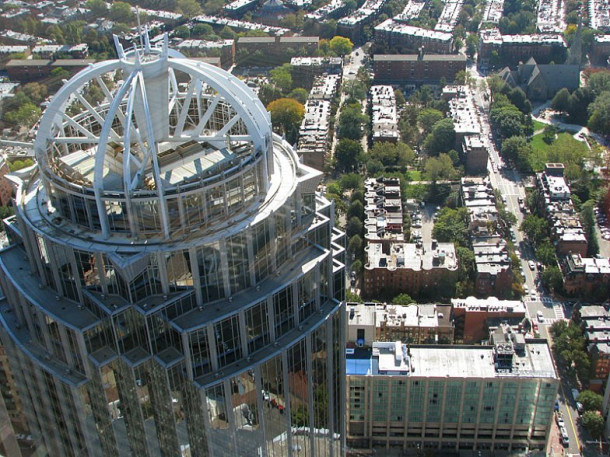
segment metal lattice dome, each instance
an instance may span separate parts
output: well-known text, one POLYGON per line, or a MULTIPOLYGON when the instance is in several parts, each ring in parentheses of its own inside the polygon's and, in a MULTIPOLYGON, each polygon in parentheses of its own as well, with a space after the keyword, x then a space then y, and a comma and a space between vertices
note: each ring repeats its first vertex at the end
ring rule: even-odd
POLYGON ((105 237, 118 232, 138 237, 157 236, 168 238, 176 231, 191 231, 214 218, 214 200, 224 205, 223 216, 229 216, 266 192, 272 165, 272 134, 269 114, 254 93, 236 77, 214 66, 184 58, 181 54, 168 49, 166 36, 161 47, 152 48, 146 36, 143 45, 126 52, 117 40, 118 59, 92 65, 68 81, 50 102, 41 120, 35 150, 43 181, 55 210, 62 217, 93 230, 101 230, 105 237), (202 189, 212 196, 208 214, 201 217, 178 214, 178 208, 199 206, 202 202, 177 202, 202 189))

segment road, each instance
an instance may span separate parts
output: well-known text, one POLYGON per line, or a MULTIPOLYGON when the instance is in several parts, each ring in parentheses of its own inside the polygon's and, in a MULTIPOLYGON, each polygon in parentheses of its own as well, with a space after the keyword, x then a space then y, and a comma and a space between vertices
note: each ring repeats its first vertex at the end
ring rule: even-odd
MULTIPOLYGON (((536 261, 535 253, 519 228, 523 219, 519 204, 519 198, 525 198, 525 180, 516 169, 507 169, 494 143, 488 115, 490 109, 485 87, 480 82, 483 77, 474 66, 470 66, 468 70, 474 82, 475 99, 482 128, 482 133, 490 142, 488 169, 491 182, 494 189, 499 190, 504 199, 507 210, 516 216, 517 222, 513 228, 514 242, 521 260, 521 270, 524 277, 524 285, 530 293, 524 297, 524 301, 529 319, 537 324, 541 338, 548 338, 548 326, 557 320, 566 318, 563 303, 557 302, 548 294, 543 291, 537 277, 537 268, 530 269, 528 261, 536 261)), ((563 415, 567 432, 570 439, 569 446, 563 446, 558 440, 558 429, 556 425, 552 428, 550 450, 558 455, 562 453, 580 454, 579 428, 576 421, 578 414, 570 390, 576 386, 570 385, 570 378, 562 375, 563 368, 559 367, 558 374, 561 378, 559 393, 559 410, 563 415)))

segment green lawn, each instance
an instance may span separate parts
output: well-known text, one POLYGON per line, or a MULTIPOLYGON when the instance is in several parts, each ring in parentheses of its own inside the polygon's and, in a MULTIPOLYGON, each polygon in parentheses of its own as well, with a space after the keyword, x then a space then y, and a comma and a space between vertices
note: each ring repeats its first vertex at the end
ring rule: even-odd
POLYGON ((546 162, 558 162, 566 165, 573 164, 581 165, 583 158, 590 156, 591 154, 585 143, 574 139, 571 133, 563 132, 558 134, 556 140, 550 145, 544 142, 542 133, 534 136, 531 141, 533 153, 529 161, 534 171, 542 171, 546 162))
POLYGON ((548 124, 538 121, 534 119, 533 120, 533 126, 534 132, 536 132, 540 130, 543 130, 548 124))
POLYGON ((408 169, 407 174, 408 181, 421 181, 422 177, 421 175, 422 175, 421 171, 417 170, 409 170, 408 169))

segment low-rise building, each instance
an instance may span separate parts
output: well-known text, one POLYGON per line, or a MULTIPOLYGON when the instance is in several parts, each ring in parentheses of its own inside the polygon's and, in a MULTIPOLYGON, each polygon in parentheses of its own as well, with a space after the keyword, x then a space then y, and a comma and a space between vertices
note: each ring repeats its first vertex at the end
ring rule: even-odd
POLYGON ((413 297, 429 296, 447 294, 457 281, 458 262, 453 243, 440 243, 433 240, 429 243, 368 243, 365 249, 367 260, 364 269, 364 277, 363 294, 368 297, 383 296, 395 296, 401 293, 406 293, 413 297))
POLYGON ((364 236, 367 243, 384 243, 388 248, 392 242, 404 242, 403 223, 403 210, 402 206, 400 182, 398 178, 384 177, 377 178, 368 178, 365 182, 364 225, 364 236))
POLYGON ((449 115, 453 120, 456 137, 456 149, 459 149, 462 145, 465 137, 481 134, 482 129, 479 115, 474 102, 474 96, 472 91, 468 86, 460 85, 444 86, 442 93, 442 97, 449 101, 449 115))
POLYGON ((551 231, 551 238, 555 245, 558 254, 577 254, 585 257, 587 253, 588 241, 578 215, 572 202, 570 189, 564 176, 564 165, 560 163, 546 163, 544 171, 536 174, 536 181, 540 198, 538 200, 542 213, 548 221, 551 231))
POLYGON ((532 57, 539 63, 564 62, 567 54, 567 44, 562 34, 553 33, 549 34, 511 35, 502 35, 499 29, 482 29, 479 34, 480 39, 479 43, 478 62, 481 67, 504 65, 516 65, 521 61, 525 61, 532 57))
POLYGON ((62 45, 54 45, 50 44, 38 45, 33 48, 31 52, 34 59, 52 59, 59 55, 68 55, 75 59, 85 59, 88 55, 88 46, 85 42, 80 44, 70 45, 66 44, 62 45))
POLYGON ((398 128, 398 119, 396 107, 396 102, 393 87, 388 85, 375 85, 370 88, 371 132, 373 142, 390 142, 394 143, 398 142, 400 135, 398 128))
POLYGON ((450 83, 454 81, 457 73, 466 69, 466 56, 459 54, 427 54, 421 49, 418 54, 377 54, 373 55, 374 77, 376 82, 390 84, 412 84, 416 85, 425 84, 438 84, 442 79, 450 83))
POLYGON ((545 450, 553 422, 553 409, 559 385, 548 344, 543 340, 527 340, 517 337, 504 327, 500 327, 492 336, 492 344, 484 346, 416 346, 395 342, 374 342, 372 350, 356 349, 346 357, 347 387, 347 445, 354 448, 385 450, 399 448, 406 452, 419 453, 423 452, 508 451, 545 450))
POLYGON ((358 8, 351 14, 337 21, 337 35, 343 36, 348 38, 354 43, 360 43, 363 38, 363 28, 372 22, 380 14, 382 7, 388 0, 366 0, 364 4, 359 8, 358 8))
POLYGON ((220 57, 220 64, 223 69, 229 69, 235 62, 235 40, 228 39, 226 40, 213 41, 191 39, 187 40, 183 40, 175 46, 180 52, 189 57, 220 57))
POLYGON ((443 32, 452 33, 456 25, 461 11, 463 6, 464 2, 463 0, 449 0, 451 1, 446 1, 440 15, 434 28, 435 31, 439 31, 443 32))
POLYGON ((481 23, 498 24, 503 14, 504 0, 487 0, 482 19, 481 23))
POLYGON ((503 321, 518 329, 527 315, 527 311, 524 303, 519 300, 501 300, 493 296, 483 299, 476 298, 471 296, 464 299, 451 299, 453 320, 455 329, 455 341, 460 341, 466 344, 472 344, 479 343, 489 337, 489 329, 496 327, 503 321))
POLYGON ((291 58, 297 56, 310 56, 318 49, 319 37, 303 36, 293 36, 289 37, 277 36, 275 37, 242 37, 238 38, 236 46, 236 60, 239 65, 262 65, 267 66, 290 62, 291 58))
POLYGON ((364 347, 372 347, 373 343, 378 341, 389 342, 400 340, 410 344, 453 344, 454 331, 451 313, 451 304, 411 304, 407 306, 376 303, 348 303, 346 308, 347 318, 347 335, 346 340, 349 346, 364 347))
POLYGON ((482 136, 478 134, 472 135, 464 136, 462 143, 462 152, 467 174, 471 175, 486 174, 489 157, 487 140, 482 136))
POLYGON ((453 50, 453 37, 451 33, 430 30, 405 24, 395 19, 389 19, 376 26, 374 30, 374 41, 376 46, 383 49, 387 52, 391 50, 400 53, 417 52, 422 46, 428 53, 445 54, 450 54, 453 50))
POLYGON ((583 257, 579 254, 570 254, 565 256, 560 263, 563 275, 564 283, 564 289, 568 295, 579 296, 585 296, 602 300, 606 298, 610 295, 610 259, 606 258, 591 258, 583 257))
POLYGON ((62 68, 66 70, 71 74, 74 74, 86 67, 95 62, 93 59, 64 59, 50 60, 40 59, 34 60, 32 59, 18 60, 13 59, 6 63, 6 70, 10 79, 21 82, 25 82, 44 78, 50 75, 51 71, 56 68, 62 68))
POLYGON ((297 154, 302 158, 303 163, 318 170, 323 170, 327 154, 329 149, 330 131, 331 104, 329 101, 315 99, 306 101, 305 108, 305 114, 300 127, 297 154))
POLYGON ((343 59, 340 57, 294 57, 289 61, 293 68, 292 75, 295 87, 302 87, 308 89, 312 88, 314 80, 318 77, 325 74, 332 75, 341 75, 343 67, 343 59))
POLYGON ((596 30, 600 30, 604 32, 610 32, 610 7, 607 2, 600 0, 589 0, 588 3, 589 23, 591 28, 596 30))
POLYGON ((610 56, 610 37, 609 33, 604 35, 595 35, 593 41, 591 48, 591 56, 590 56, 592 63, 604 66, 608 65, 608 63, 610 56))

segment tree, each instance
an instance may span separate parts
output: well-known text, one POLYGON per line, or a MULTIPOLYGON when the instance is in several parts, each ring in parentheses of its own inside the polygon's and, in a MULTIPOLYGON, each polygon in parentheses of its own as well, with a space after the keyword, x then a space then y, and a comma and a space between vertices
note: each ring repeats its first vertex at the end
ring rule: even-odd
POLYGON ((273 85, 269 84, 263 84, 260 88, 258 95, 260 100, 265 106, 269 105, 273 101, 282 98, 282 91, 278 88, 273 85))
POLYGON ((521 170, 529 170, 529 159, 533 153, 532 147, 523 136, 513 136, 503 141, 501 149, 502 156, 505 160, 514 162, 521 170))
POLYGON ((552 125, 548 125, 544 128, 543 133, 543 141, 548 144, 552 144, 555 140, 557 135, 557 128, 552 125))
POLYGON ((434 181, 446 179, 452 179, 457 176, 457 172, 453 164, 451 157, 447 154, 442 153, 437 157, 430 157, 426 160, 424 168, 428 180, 434 181))
POLYGON ((348 252, 352 253, 353 254, 357 257, 359 256, 362 250, 363 245, 363 241, 361 236, 357 234, 355 234, 349 239, 348 246, 348 252))
POLYGON ((478 47, 479 40, 477 35, 474 33, 472 33, 467 36, 466 41, 466 54, 472 59, 473 59, 475 54, 476 54, 478 47))
POLYGON ((111 20, 124 23, 129 23, 133 21, 135 15, 132 12, 131 7, 128 3, 120 1, 115 1, 111 6, 109 16, 111 20))
POLYGON ((524 118, 523 113, 513 105, 509 104, 503 106, 492 108, 490 116, 491 120, 497 128, 500 134, 504 138, 508 138, 512 136, 525 136, 524 118))
POLYGON ((570 94, 567 88, 562 88, 553 98, 551 102, 551 108, 554 110, 563 112, 568 111, 570 94))
POLYGON ((442 152, 446 152, 454 148, 455 140, 455 129, 452 119, 446 118, 435 123, 430 134, 426 138, 424 142, 424 148, 426 152, 433 155, 437 155, 442 152))
POLYGON ((610 134, 610 91, 604 91, 589 105, 588 112, 590 116, 588 122, 588 128, 598 133, 606 135, 610 134))
POLYGON ((192 35, 196 37, 205 37, 210 36, 214 34, 214 31, 211 25, 208 24, 198 23, 193 26, 192 31, 192 35))
POLYGON ((596 393, 590 390, 585 390, 581 392, 576 400, 582 404, 585 411, 601 411, 603 402, 603 396, 596 393))
POLYGON ((351 53, 353 49, 353 44, 350 39, 344 37, 338 36, 334 36, 329 42, 330 49, 337 55, 344 56, 351 53))
POLYGON ((415 154, 411 148, 406 144, 402 142, 395 143, 381 142, 375 142, 368 152, 369 159, 373 161, 379 161, 383 167, 396 167, 403 168, 412 163, 415 159, 415 154))
POLYGON ((561 271, 558 266, 554 265, 548 267, 542 272, 541 277, 541 281, 544 286, 550 290, 561 291, 563 286, 563 277, 561 271))
POLYGON ((433 229, 433 238, 438 240, 440 242, 454 242, 460 246, 467 247, 469 243, 468 220, 468 214, 466 208, 462 207, 457 209, 451 209, 446 207, 441 210, 433 229))
POLYGON ((306 89, 302 88, 295 88, 288 94, 288 98, 293 98, 300 102, 300 103, 305 104, 308 98, 309 93, 306 89))
POLYGON ((357 173, 347 173, 340 177, 339 183, 341 190, 345 191, 359 189, 363 187, 363 179, 361 175, 357 173))
POLYGON ((515 106, 524 114, 529 114, 532 110, 532 106, 525 93, 520 87, 514 87, 507 95, 511 103, 515 106))
POLYGON ((539 244, 536 250, 536 257, 540 262, 546 266, 553 266, 557 264, 557 259, 553 245, 547 240, 543 241, 545 242, 539 244))
POLYGON ((195 0, 176 0, 176 11, 184 16, 185 18, 190 20, 194 17, 202 14, 202 9, 200 4, 195 0))
POLYGON ((545 219, 532 214, 529 214, 524 218, 520 228, 532 242, 536 245, 540 244, 544 239, 548 239, 548 225, 545 219))
POLYGON ((357 235, 361 235, 362 233, 363 228, 363 224, 361 220, 357 217, 353 217, 348 220, 347 224, 346 231, 347 236, 351 238, 352 236, 357 235))
POLYGON ((35 82, 31 82, 24 85, 21 89, 25 95, 35 103, 40 104, 46 98, 48 94, 48 90, 46 85, 35 82))
POLYGON ((392 304, 401 306, 405 306, 416 302, 412 297, 405 293, 401 293, 393 298, 391 301, 392 304))
POLYGON ((429 134, 436 123, 441 120, 445 117, 441 111, 431 108, 424 108, 417 116, 417 122, 419 126, 423 131, 423 135, 425 136, 429 134))
POLYGON ((286 93, 292 89, 293 82, 292 73, 292 65, 288 64, 284 64, 281 66, 273 69, 269 72, 271 77, 272 82, 278 87, 285 93, 286 93))
POLYGON ((106 2, 103 0, 88 0, 86 4, 86 8, 90 9, 93 16, 98 17, 104 17, 107 15, 108 9, 106 2))
POLYGON ((347 215, 348 218, 356 216, 362 220, 364 219, 364 208, 363 203, 357 200, 353 202, 349 206, 348 210, 347 215))
POLYGON ((268 110, 271 114, 272 123, 274 127, 281 127, 281 131, 286 135, 288 141, 292 143, 295 141, 298 134, 298 129, 304 116, 305 110, 304 106, 296 100, 289 98, 280 98, 270 103, 267 107, 268 110))
POLYGON ((182 25, 174 28, 174 36, 178 38, 184 39, 188 39, 190 37, 191 31, 188 26, 182 25))
POLYGON ((339 117, 339 125, 338 138, 345 139, 360 140, 364 134, 364 126, 369 117, 362 113, 362 107, 358 102, 347 105, 344 106, 339 117))
POLYGON ((18 107, 15 111, 6 112, 4 118, 8 122, 15 125, 21 125, 29 127, 33 125, 41 116, 41 111, 39 107, 30 102, 27 102, 22 105, 18 107))
POLYGON ((346 138, 339 140, 335 150, 335 157, 338 171, 351 171, 355 170, 363 154, 363 149, 361 143, 351 139, 346 138))
POLYGON ((600 438, 603 434, 605 426, 605 422, 603 416, 601 416, 599 412, 595 411, 588 411, 583 414, 582 419, 582 424, 587 430, 591 435, 594 439, 600 438))

